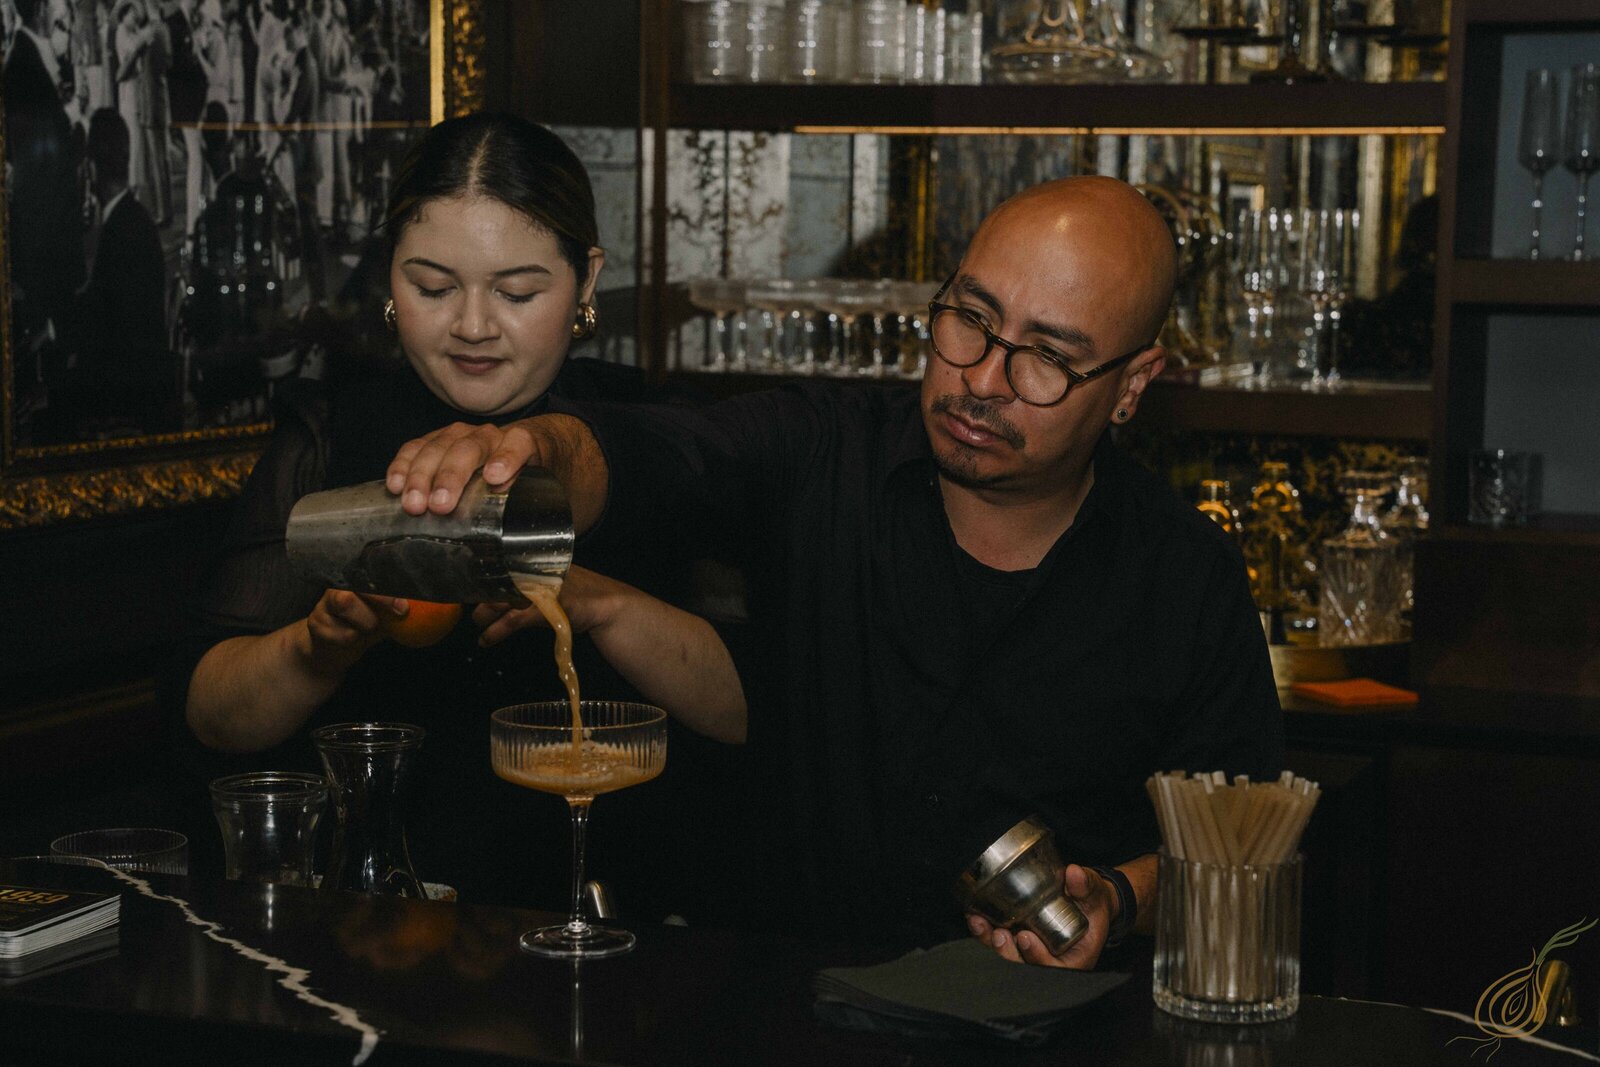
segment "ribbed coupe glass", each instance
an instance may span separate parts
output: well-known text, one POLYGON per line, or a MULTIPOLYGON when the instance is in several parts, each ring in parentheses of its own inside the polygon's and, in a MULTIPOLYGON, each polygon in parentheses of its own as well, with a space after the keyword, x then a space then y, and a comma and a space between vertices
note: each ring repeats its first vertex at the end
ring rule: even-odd
POLYGON ((496 774, 514 784, 565 797, 569 805, 573 832, 572 887, 570 917, 566 924, 527 931, 520 940, 521 948, 536 955, 566 959, 591 959, 623 954, 634 948, 635 936, 626 930, 590 925, 584 912, 585 840, 590 806, 596 796, 645 782, 660 774, 665 764, 667 741, 666 712, 648 705, 585 700, 580 702, 577 716, 568 700, 502 707, 491 715, 491 763, 496 774))

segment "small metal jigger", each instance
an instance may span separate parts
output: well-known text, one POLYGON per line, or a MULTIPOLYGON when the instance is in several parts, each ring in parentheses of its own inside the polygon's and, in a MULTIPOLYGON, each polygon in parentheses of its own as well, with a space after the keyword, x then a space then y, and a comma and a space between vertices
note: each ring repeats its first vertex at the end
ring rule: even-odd
POLYGON ((994 926, 1015 930, 1022 927, 1036 935, 1052 955, 1059 954, 1078 940, 1088 931, 1088 922, 1076 903, 1064 893, 1062 874, 1064 868, 1049 828, 1031 816, 1020 821, 988 847, 958 878, 954 892, 964 907, 985 917, 994 926))

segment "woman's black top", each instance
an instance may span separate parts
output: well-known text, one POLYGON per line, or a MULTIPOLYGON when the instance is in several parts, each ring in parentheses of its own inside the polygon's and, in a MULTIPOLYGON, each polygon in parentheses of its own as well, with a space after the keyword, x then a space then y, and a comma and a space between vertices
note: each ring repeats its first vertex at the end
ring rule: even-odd
MULTIPOLYGON (((319 724, 354 721, 396 721, 420 724, 427 730, 407 819, 411 853, 419 878, 455 886, 464 899, 566 910, 570 851, 566 806, 560 798, 511 785, 493 775, 488 756, 489 715, 497 706, 563 697, 548 629, 527 629, 491 649, 477 646, 478 628, 466 616, 443 642, 421 650, 380 642, 350 671, 337 692, 291 740, 273 750, 237 757, 206 751, 181 729, 188 762, 199 779, 247 769, 320 769, 308 735, 319 724)), ((230 636, 268 633, 307 615, 325 590, 299 576, 287 562, 284 541, 289 510, 306 493, 381 479, 401 444, 456 421, 477 421, 437 399, 409 368, 332 387, 310 384, 279 407, 274 435, 238 499, 227 535, 200 594, 196 637, 173 673, 168 702, 180 724, 192 670, 209 647, 230 636)), ((630 917, 691 911, 694 903, 673 876, 696 850, 683 833, 697 824, 693 799, 678 797, 674 782, 695 779, 687 793, 711 801, 720 762, 730 751, 673 726, 666 773, 660 779, 601 799, 590 861, 591 876, 608 882, 630 917), (712 769, 694 770, 699 753, 712 769)), ((627 552, 605 549, 604 538, 579 537, 574 561, 669 600, 678 598, 685 554, 667 542, 626 532, 627 552)), ((569 359, 548 393, 526 408, 494 420, 501 424, 545 411, 552 401, 632 401, 654 399, 637 370, 591 359, 569 359)), ((580 636, 574 651, 585 698, 636 699, 637 695, 580 636)))

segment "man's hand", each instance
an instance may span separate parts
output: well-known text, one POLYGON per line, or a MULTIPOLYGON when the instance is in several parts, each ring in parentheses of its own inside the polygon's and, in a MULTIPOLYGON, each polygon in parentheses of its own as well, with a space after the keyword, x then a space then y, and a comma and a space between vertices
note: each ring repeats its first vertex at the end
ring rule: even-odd
POLYGON ((1087 868, 1072 863, 1064 869, 1063 880, 1067 895, 1075 901, 1087 920, 1090 928, 1079 940, 1058 956, 1052 955, 1034 933, 1024 930, 1013 934, 1006 929, 993 927, 985 918, 972 913, 968 913, 968 924, 972 934, 1007 960, 1038 965, 1087 970, 1095 967, 1105 945, 1111 922, 1119 905, 1116 891, 1106 880, 1087 868))
POLYGON ((509 485, 526 465, 549 468, 567 489, 575 528, 580 533, 592 526, 603 509, 609 480, 604 456, 588 427, 572 416, 556 414, 524 419, 502 427, 456 423, 403 444, 384 478, 389 491, 401 497, 401 507, 407 514, 449 514, 458 504, 463 488, 480 467, 489 486, 497 490, 509 485))

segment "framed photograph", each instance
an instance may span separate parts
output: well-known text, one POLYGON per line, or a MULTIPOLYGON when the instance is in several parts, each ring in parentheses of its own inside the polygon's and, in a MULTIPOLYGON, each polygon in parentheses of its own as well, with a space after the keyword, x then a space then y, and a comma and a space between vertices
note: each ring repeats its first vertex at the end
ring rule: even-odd
POLYGON ((464 80, 481 70, 475 0, 0 0, 4 46, 3 203, 0 207, 0 347, 0 529, 111 514, 229 494, 241 484, 271 427, 272 397, 299 379, 319 377, 340 338, 370 328, 388 272, 376 233, 395 168, 418 133, 443 115, 476 107, 483 87, 464 80))

